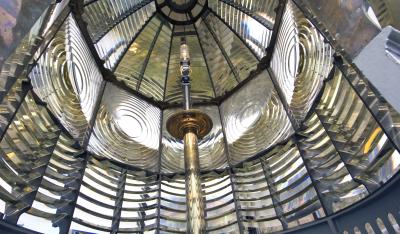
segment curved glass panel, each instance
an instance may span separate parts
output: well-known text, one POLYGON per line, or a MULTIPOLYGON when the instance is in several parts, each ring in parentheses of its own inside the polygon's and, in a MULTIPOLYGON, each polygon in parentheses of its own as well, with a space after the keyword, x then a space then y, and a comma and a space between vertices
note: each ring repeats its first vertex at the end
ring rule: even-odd
POLYGON ((259 60, 266 55, 266 49, 269 45, 272 34, 272 30, 275 14, 274 9, 276 9, 278 1, 260 1, 232 0, 228 1, 210 0, 209 5, 213 12, 232 28, 253 51, 257 56, 259 60))
POLYGON ((162 178, 160 192, 160 226, 159 228, 161 232, 186 232, 186 209, 185 186, 185 182, 184 177, 180 176, 176 176, 170 177, 163 176, 162 178))
POLYGON ((109 84, 106 88, 96 119, 93 130, 89 143, 88 150, 99 156, 105 157, 129 164, 139 168, 156 171, 158 167, 160 130, 161 114, 161 110, 134 96, 129 94, 113 85, 109 84))
POLYGON ((224 174, 210 173, 202 177, 202 181, 203 193, 205 198, 206 216, 206 228, 207 232, 211 233, 234 232, 238 230, 238 224, 236 212, 235 202, 232 184, 229 173, 225 172, 224 174))
POLYGON ((88 30, 92 39, 95 43, 101 39, 104 35, 127 17, 135 12, 150 2, 149 0, 118 0, 113 2, 106 0, 97 0, 92 3, 85 6, 84 9, 83 19, 88 25, 88 30))
POLYGON ((239 83, 235 76, 233 72, 224 55, 219 47, 219 42, 216 42, 203 20, 199 20, 196 24, 197 29, 200 42, 203 47, 206 61, 209 67, 210 76, 213 84, 216 96, 220 96, 235 87, 239 83))
POLYGON ((232 178, 237 196, 238 203, 241 208, 239 213, 243 220, 243 225, 247 230, 251 230, 269 233, 279 231, 283 229, 282 223, 276 212, 276 208, 274 205, 268 183, 266 179, 264 169, 259 160, 255 160, 252 162, 244 163, 243 166, 238 166, 233 169, 234 172, 232 178))
POLYGON ((227 55, 226 59, 232 64, 231 67, 237 74, 237 79, 241 81, 245 80, 249 75, 251 71, 256 69, 258 63, 257 59, 235 33, 229 29, 227 25, 222 21, 212 14, 209 14, 204 18, 204 22, 207 26, 210 31, 210 33, 215 35, 214 38, 220 44, 221 48, 220 49, 227 55))
POLYGON ((159 101, 163 101, 164 97, 164 93, 168 66, 169 66, 169 62, 170 44, 172 29, 170 25, 165 24, 160 31, 156 42, 149 58, 148 63, 144 72, 141 83, 139 87, 139 91, 147 96, 159 101))
POLYGON ((32 93, 28 93, 9 126, 0 143, 0 178, 0 212, 4 214, 3 219, 16 223, 20 215, 30 207, 39 188, 44 171, 45 171, 51 155, 57 143, 60 132, 60 130, 53 122, 44 107, 36 104, 32 97, 32 93), (27 197, 24 199, 20 198, 27 197))
POLYGON ((66 20, 62 27, 48 46, 29 75, 35 92, 43 101, 48 103, 48 107, 75 139, 82 141, 84 135, 89 126, 89 122, 94 114, 94 107, 98 97, 102 84, 102 76, 71 14, 66 20))
POLYGON ((264 71, 253 80, 248 83, 225 101, 221 104, 221 115, 225 131, 229 154, 232 165, 236 164, 247 159, 281 141, 289 137, 293 132, 290 122, 282 105, 274 89, 268 73, 264 71))
POLYGON ((323 37, 319 32, 295 5, 290 0, 287 5, 283 16, 282 23, 278 36, 275 49, 271 63, 271 68, 290 108, 296 121, 302 121, 311 107, 321 88, 324 80, 327 78, 332 66, 333 54, 333 50, 330 45, 326 43, 323 37))
POLYGON ((392 143, 384 131, 363 102, 349 84, 344 78, 344 74, 339 69, 335 68, 335 75, 333 80, 327 82, 322 99, 315 110, 334 145, 339 149, 342 159, 345 164, 349 165, 350 172, 353 176, 361 181, 367 188, 369 192, 373 192, 385 181, 393 175, 400 169, 398 164, 399 156, 392 143))
POLYGON ((134 41, 124 55, 121 61, 118 65, 115 71, 116 78, 124 83, 133 90, 137 90, 142 79, 146 64, 149 56, 150 56, 157 38, 157 36, 162 29, 163 25, 162 19, 158 17, 153 17, 143 30, 134 41))
POLYGON ((138 10, 134 12, 127 17, 116 25, 109 31, 101 37, 101 39, 94 44, 99 55, 101 59, 105 61, 105 67, 114 71, 121 58, 125 53, 131 45, 133 39, 134 40, 142 28, 154 13, 155 11, 155 6, 153 2, 151 2, 138 10))

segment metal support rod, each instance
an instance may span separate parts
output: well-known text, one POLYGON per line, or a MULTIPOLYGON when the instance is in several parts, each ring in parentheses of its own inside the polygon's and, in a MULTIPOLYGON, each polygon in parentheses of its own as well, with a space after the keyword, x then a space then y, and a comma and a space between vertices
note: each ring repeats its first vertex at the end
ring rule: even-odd
POLYGON ((190 89, 190 83, 182 83, 183 94, 184 98, 184 108, 185 110, 189 110, 191 106, 190 89))
POLYGON ((200 168, 197 136, 196 132, 192 129, 188 129, 184 137, 184 156, 185 166, 186 188, 187 221, 187 233, 205 233, 205 214, 204 203, 202 193, 200 173, 200 168))
POLYGON ((189 51, 185 37, 181 38, 180 57, 180 62, 181 80, 183 92, 184 110, 176 113, 167 120, 167 129, 170 134, 176 138, 183 140, 184 146, 185 181, 187 216, 187 233, 205 233, 206 229, 205 212, 205 206, 202 192, 200 166, 198 144, 198 138, 202 138, 209 133, 212 128, 212 121, 210 117, 201 111, 191 109, 190 94, 190 60, 189 51))
MULTIPOLYGON (((183 138, 184 144, 184 154, 186 190, 187 220, 187 233, 204 233, 206 228, 205 219, 205 212, 201 184, 200 165, 199 158, 197 129, 192 127, 187 127, 183 138)), ((182 38, 180 51, 181 55, 181 64, 182 84, 184 103, 184 110, 190 110, 191 106, 190 87, 190 61, 189 52, 185 38, 182 38)))
MULTIPOLYGON (((160 134, 159 143, 159 153, 158 172, 157 181, 158 185, 157 198, 157 210, 156 229, 156 234, 158 234, 160 233, 161 213, 161 196, 162 180, 163 178, 161 174, 162 170, 162 152, 163 146, 162 142, 163 136, 164 135, 160 134)), ((161 111, 160 124, 160 132, 164 131, 163 130, 164 124, 163 126, 164 117, 164 113, 165 112, 161 111)))

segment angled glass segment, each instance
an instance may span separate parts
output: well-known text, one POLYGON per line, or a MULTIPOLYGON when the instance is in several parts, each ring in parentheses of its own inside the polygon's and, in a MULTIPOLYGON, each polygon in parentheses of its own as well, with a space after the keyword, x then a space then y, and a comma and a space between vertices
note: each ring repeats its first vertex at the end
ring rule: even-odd
MULTIPOLYGON (((57 33, 64 22, 69 16, 70 10, 69 4, 70 0, 63 0, 57 3, 50 9, 48 18, 42 17, 42 28, 39 28, 39 24, 34 26, 31 31, 42 32, 36 37, 34 36, 35 34, 30 33, 28 38, 34 41, 33 45, 38 47, 36 51, 33 55, 33 59, 32 63, 36 62, 40 57, 46 50, 48 45, 53 39, 56 33, 57 33)), ((24 45, 23 47, 26 49, 30 47, 24 45)))
POLYGON ((250 231, 251 230, 262 233, 270 233, 283 230, 282 223, 277 215, 270 189, 260 160, 253 160, 255 161, 245 163, 241 166, 235 167, 233 169, 232 181, 236 192, 238 205, 240 208, 239 214, 242 220, 245 230, 250 231))
POLYGON ((335 68, 340 69, 342 74, 342 78, 348 81, 348 83, 355 92, 359 94, 360 100, 362 100, 364 104, 375 119, 379 124, 382 129, 387 135, 390 139, 393 145, 398 149, 400 149, 400 113, 395 110, 376 90, 368 81, 368 80, 357 72, 347 61, 342 65, 335 68))
POLYGON ((272 29, 275 16, 274 10, 277 6, 278 1, 275 0, 271 1, 264 1, 228 0, 224 1, 216 0, 210 0, 209 5, 213 13, 219 17, 236 32, 253 52, 257 55, 258 59, 260 59, 266 55, 266 48, 268 47, 272 34, 272 29), (261 10, 258 14, 253 12, 257 9, 261 10))
POLYGON ((158 36, 157 40, 152 50, 139 87, 139 92, 158 101, 163 101, 164 95, 165 84, 167 76, 168 63, 170 47, 170 43, 172 31, 172 26, 166 23, 161 29, 158 36))
POLYGON ((157 217, 159 208, 158 205, 160 185, 159 179, 157 179, 157 175, 151 175, 143 171, 136 171, 128 170, 126 178, 125 188, 123 192, 123 198, 120 223, 119 228, 119 233, 153 232, 157 227, 157 217))
POLYGON ((286 6, 277 40, 275 49, 271 63, 271 67, 279 86, 282 91, 287 102, 296 121, 301 122, 311 107, 321 88, 324 80, 328 77, 329 72, 331 71, 333 58, 333 49, 329 44, 325 43, 324 38, 312 24, 297 7, 290 0, 286 6))
POLYGON ((2 18, 1 25, 1 32, 0 36, 1 38, 0 51, 0 68, 1 70, 5 61, 13 52, 18 46, 26 35, 32 32, 31 27, 34 26, 35 22, 43 16, 43 14, 49 6, 51 1, 49 0, 44 0, 40 1, 2 1, 0 4, 0 10, 2 18))
MULTIPOLYGON (((204 170, 222 169, 228 166, 224 142, 224 137, 221 124, 218 108, 217 106, 202 106, 197 108, 203 112, 207 113, 211 118, 213 122, 213 127, 211 131, 207 136, 200 140, 198 144, 199 148, 200 168, 204 170)), ((184 172, 184 148, 183 141, 175 138, 170 135, 166 129, 166 123, 168 118, 173 114, 180 109, 166 109, 163 114, 163 130, 161 162, 161 171, 164 173, 169 173, 184 172)))
POLYGON ((84 152, 75 145, 75 140, 61 133, 50 159, 31 208, 19 217, 18 224, 35 231, 47 233, 60 233, 59 224, 61 222, 68 217, 68 213, 61 211, 63 207, 59 204, 67 204, 71 201, 64 194, 72 193, 76 189, 70 186, 77 178, 83 166, 82 159, 78 156, 84 152), (54 222, 55 227, 52 226, 54 222))
POLYGON ((121 169, 111 166, 107 161, 103 162, 97 160, 93 157, 91 157, 88 162, 86 167, 79 191, 79 195, 74 209, 72 222, 69 230, 92 232, 98 233, 98 231, 103 232, 111 232, 112 221, 114 208, 117 200, 118 182, 119 178, 121 175, 121 169))
POLYGON ((29 75, 34 90, 41 100, 47 103, 50 110, 60 121, 73 137, 80 141, 88 128, 88 124, 94 113, 94 107, 103 81, 102 76, 71 14, 66 20, 59 31, 39 59, 29 75))
MULTIPOLYGON (((0 102, 1 102, 10 109, 10 105, 4 103, 10 100, 6 100, 6 96, 11 96, 20 88, 16 88, 20 82, 26 80, 26 72, 28 68, 28 64, 32 64, 36 58, 37 54, 40 54, 47 41, 46 38, 52 38, 58 28, 62 23, 69 11, 69 8, 65 9, 65 5, 69 2, 65 0, 60 3, 52 3, 41 15, 36 21, 31 28, 21 40, 18 45, 6 59, 4 56, 0 59, 2 64, 0 67, 0 102)), ((3 34, 7 38, 4 43, 8 44, 7 40, 13 39, 17 39, 13 37, 9 38, 8 31, 3 34)), ((1 53, 8 52, 4 47, 1 53)), ((23 3, 25 8, 28 3, 23 3)), ((14 30, 20 33, 19 29, 14 30)), ((33 11, 35 11, 35 7, 33 7, 33 11)))
POLYGON ((161 184, 160 201, 160 226, 159 231, 163 233, 185 233, 187 225, 186 222, 187 215, 186 214, 186 200, 185 181, 184 176, 180 175, 169 176, 162 176, 161 184))
POLYGON ((60 130, 54 123, 44 107, 37 105, 33 99, 31 91, 29 92, 11 122, 0 143, 0 212, 5 216, 2 218, 11 223, 16 223, 21 214, 31 207, 33 200, 39 188, 42 177, 58 139, 60 130))
POLYGON ((116 68, 115 73, 118 80, 122 81, 129 87, 134 90, 137 90, 139 82, 141 81, 146 64, 146 59, 151 52, 152 48, 153 41, 158 39, 156 37, 158 31, 162 29, 162 27, 170 27, 170 25, 163 21, 158 16, 154 16, 141 32, 130 46, 124 55, 121 61, 116 68), (164 23, 167 25, 163 26, 164 23))
MULTIPOLYGON (((132 41, 140 31, 156 10, 154 2, 151 2, 131 14, 123 20, 116 25, 103 36, 102 36, 100 40, 95 43, 95 47, 101 59, 105 61, 104 66, 113 71, 121 58, 131 45, 132 41)), ((99 25, 103 25, 103 21, 102 23, 99 25)), ((99 17, 98 15, 95 16, 99 17)))
MULTIPOLYGON (((400 6, 398 2, 387 0, 380 1, 378 0, 372 0, 367 2, 372 6, 370 6, 373 10, 373 12, 379 22, 380 26, 383 28, 390 25, 396 28, 400 28, 400 18, 398 14, 396 9, 400 6)), ((371 9, 368 9, 369 14, 371 9)))
POLYGON ((217 43, 211 34, 209 30, 202 19, 200 19, 196 22, 196 26, 200 42, 204 50, 205 60, 208 65, 212 82, 214 86, 216 96, 221 96, 228 91, 232 89, 238 84, 238 80, 236 79, 235 75, 223 54, 217 43))
POLYGON ((277 147, 261 159, 270 187, 271 195, 276 200, 277 204, 275 204, 282 221, 285 228, 291 228, 311 222, 323 217, 326 215, 323 209, 314 186, 308 173, 303 160, 297 148, 293 142, 289 141, 286 145, 277 147))
MULTIPOLYGON (((198 102, 206 100, 209 100, 214 97, 213 85, 207 67, 204 55, 198 37, 193 35, 185 35, 186 41, 189 48, 191 67, 191 97, 193 102, 198 102)), ((171 53, 169 63, 167 82, 165 97, 164 101, 172 103, 177 102, 182 102, 183 98, 182 93, 182 89, 180 69, 180 44, 181 36, 175 35, 172 39, 171 53)), ((192 25, 183 27, 175 26, 174 34, 185 33, 190 33, 195 34, 195 29, 192 25)))
POLYGON ((234 196, 232 184, 229 172, 225 171, 222 173, 217 173, 211 172, 206 174, 202 176, 202 185, 205 204, 206 210, 206 229, 207 233, 230 233, 237 232, 239 229, 237 217, 236 212, 234 196))
POLYGON ((204 20, 208 27, 211 33, 215 34, 215 39, 222 47, 221 49, 225 52, 229 60, 232 64, 233 68, 237 74, 239 80, 242 81, 246 79, 251 71, 256 69, 258 63, 257 59, 246 46, 232 30, 228 27, 219 19, 213 14, 208 14, 204 20))
POLYGON ((261 23, 267 25, 271 28, 274 23, 275 23, 275 19, 276 15, 275 10, 278 5, 279 0, 254 1, 244 0, 209 0, 208 3, 210 8, 214 9, 216 12, 220 12, 221 16, 225 15, 221 7, 224 5, 229 5, 235 8, 235 10, 242 12, 247 14, 261 23))
POLYGON ((222 119, 225 131, 231 163, 234 165, 253 156, 261 151, 266 149, 279 142, 288 138, 293 132, 290 122, 276 92, 273 87, 271 80, 267 72, 263 71, 253 80, 248 83, 220 105, 222 119))
POLYGON ((135 166, 135 167, 152 171, 157 171, 159 159, 160 124, 161 122, 161 110, 142 100, 122 90, 111 84, 108 84, 104 94, 89 143, 88 150, 101 157, 107 158, 135 166))
POLYGON ((335 78, 327 82, 322 99, 316 108, 316 112, 332 141, 339 150, 343 161, 348 167, 351 174, 360 181, 368 188, 369 192, 373 192, 400 170, 400 156, 386 132, 376 120, 373 116, 370 111, 344 77, 344 75, 341 70, 335 69, 335 78))
POLYGON ((100 40, 102 36, 103 36, 115 26, 130 15, 144 6, 150 3, 150 0, 118 0, 114 1, 102 0, 98 0, 84 7, 83 20, 87 23, 90 36, 94 43, 100 40))
POLYGON ((0 115, 1 116, 0 121, 0 135, 4 135, 8 128, 9 124, 12 120, 13 116, 18 110, 18 109, 20 105, 24 100, 30 89, 30 88, 23 84, 24 81, 25 83, 28 79, 25 77, 21 75, 15 82, 11 87, 9 91, 5 94, 1 103, 2 108, 2 112, 0 115))
POLYGON ((340 210, 360 200, 368 195, 368 192, 365 186, 355 181, 349 172, 345 164, 336 150, 331 140, 325 131, 317 115, 315 113, 304 121, 304 130, 298 133, 305 137, 298 142, 299 149, 302 153, 305 162, 308 166, 310 175, 316 181, 315 186, 320 192, 323 204, 329 213, 331 214, 340 210))
MULTIPOLYGON (((319 27, 325 35, 327 35, 332 43, 334 43, 336 48, 340 49, 342 54, 344 54, 349 58, 354 59, 360 52, 374 37, 378 35, 381 30, 379 24, 374 23, 374 19, 367 10, 371 10, 368 2, 372 2, 372 0, 366 1, 349 1, 344 4, 341 2, 331 2, 327 4, 318 0, 292 0, 301 7, 302 11, 317 21, 319 27), (331 17, 333 15, 336 17, 331 17)), ((393 7, 393 9, 398 9, 399 5, 393 7)), ((381 4, 386 0, 379 1, 381 4)))

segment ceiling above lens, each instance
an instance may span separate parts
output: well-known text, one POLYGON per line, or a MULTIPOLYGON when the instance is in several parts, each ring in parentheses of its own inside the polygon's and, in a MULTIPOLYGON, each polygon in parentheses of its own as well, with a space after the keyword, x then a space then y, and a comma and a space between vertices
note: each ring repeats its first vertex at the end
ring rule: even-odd
POLYGON ((157 10, 164 16, 173 24, 185 25, 194 23, 201 15, 205 11, 207 7, 207 0, 156 0, 157 10))

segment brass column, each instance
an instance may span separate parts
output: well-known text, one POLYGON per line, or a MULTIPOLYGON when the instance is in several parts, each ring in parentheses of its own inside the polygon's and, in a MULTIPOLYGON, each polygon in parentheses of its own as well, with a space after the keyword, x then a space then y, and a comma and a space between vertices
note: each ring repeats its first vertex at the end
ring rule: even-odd
POLYGON ((190 96, 190 78, 189 80, 190 67, 189 52, 184 37, 181 44, 181 64, 182 84, 184 100, 184 110, 178 112, 171 116, 167 121, 167 131, 174 137, 183 140, 184 146, 185 178, 186 186, 187 224, 187 233, 193 233, 195 234, 204 233, 206 229, 205 216, 205 209, 201 185, 200 169, 198 145, 198 138, 202 138, 209 133, 212 128, 212 122, 209 116, 199 110, 191 109, 190 96))

